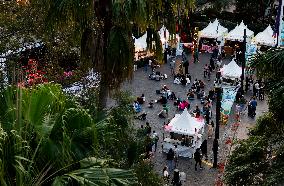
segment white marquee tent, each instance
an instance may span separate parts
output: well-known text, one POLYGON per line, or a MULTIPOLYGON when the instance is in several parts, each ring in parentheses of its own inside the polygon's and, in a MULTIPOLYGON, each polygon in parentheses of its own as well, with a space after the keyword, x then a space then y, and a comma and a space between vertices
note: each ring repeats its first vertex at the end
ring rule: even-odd
POLYGON ((134 43, 135 47, 135 51, 142 51, 146 50, 147 46, 147 41, 146 43, 147 36, 147 32, 145 32, 145 34, 139 38, 137 40, 133 35, 133 37, 135 41, 134 43))
POLYGON ((259 45, 274 46, 276 45, 276 38, 273 37, 273 31, 270 25, 264 30, 264 31, 259 33, 253 38, 252 42, 259 45))
POLYGON ((243 41, 244 37, 244 29, 246 29, 247 40, 250 41, 254 34, 254 32, 248 29, 246 25, 242 21, 239 26, 238 24, 233 30, 228 33, 229 34, 225 36, 226 41, 227 40, 238 41, 243 41))
POLYGON ((160 39, 163 45, 164 44, 167 42, 168 42, 170 34, 169 33, 169 32, 165 26, 163 24, 162 28, 158 31, 159 37, 160 35, 160 39))
POLYGON ((195 129, 196 127, 198 133, 199 132, 201 131, 203 134, 204 126, 204 121, 203 119, 195 118, 190 115, 187 110, 184 110, 182 114, 176 114, 174 118, 171 121, 165 128, 166 131, 173 132, 179 134, 181 134, 193 136, 195 135, 195 129))
POLYGON ((222 76, 225 78, 235 79, 236 78, 240 78, 240 77, 242 73, 242 71, 241 67, 239 67, 236 63, 234 59, 227 65, 224 65, 222 69, 221 70, 222 76))
POLYGON ((200 31, 200 37, 203 38, 218 38, 222 37, 226 34, 228 33, 228 29, 224 27, 219 23, 218 19, 217 19, 212 23, 210 22, 207 27, 200 31))

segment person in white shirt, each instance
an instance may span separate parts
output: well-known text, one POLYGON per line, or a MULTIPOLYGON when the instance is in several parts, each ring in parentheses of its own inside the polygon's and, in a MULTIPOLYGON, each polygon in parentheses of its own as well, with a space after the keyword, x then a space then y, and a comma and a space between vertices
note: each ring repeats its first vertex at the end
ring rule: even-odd
POLYGON ((166 165, 163 169, 163 178, 165 182, 165 183, 169 183, 169 174, 168 170, 167 172, 168 168, 166 165))

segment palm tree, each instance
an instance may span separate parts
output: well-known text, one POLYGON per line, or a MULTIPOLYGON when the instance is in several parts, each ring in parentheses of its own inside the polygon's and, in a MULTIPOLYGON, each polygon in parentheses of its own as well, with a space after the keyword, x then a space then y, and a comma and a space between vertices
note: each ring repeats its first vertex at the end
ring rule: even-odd
POLYGON ((133 71, 133 65, 134 47, 132 38, 133 28, 138 27, 141 32, 146 30, 150 26, 153 30, 157 30, 163 23, 167 26, 172 34, 175 30, 175 18, 181 11, 185 12, 194 5, 195 0, 176 1, 170 0, 102 0, 86 1, 62 0, 58 1, 52 0, 43 0, 43 5, 47 12, 47 21, 52 28, 59 28, 63 26, 70 25, 78 30, 81 43, 81 52, 83 61, 88 61, 94 64, 96 70, 100 72, 101 76, 100 83, 99 104, 99 108, 105 108, 106 103, 106 99, 110 90, 117 89, 125 79, 131 79, 133 71))
POLYGON ((0 121, 0 185, 65 185, 78 183, 80 185, 131 185, 137 183, 137 179, 131 170, 114 169, 110 161, 95 158, 97 151, 98 142, 97 135, 97 128, 92 118, 85 109, 81 108, 76 102, 64 96, 59 85, 46 84, 30 89, 8 87, 0 93, 1 106, 0 121))

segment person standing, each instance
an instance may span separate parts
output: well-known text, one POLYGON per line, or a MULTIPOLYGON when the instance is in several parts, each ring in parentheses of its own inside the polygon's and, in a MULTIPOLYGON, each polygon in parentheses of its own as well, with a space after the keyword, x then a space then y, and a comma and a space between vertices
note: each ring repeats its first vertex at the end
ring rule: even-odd
POLYGON ((254 117, 256 113, 255 113, 257 105, 257 102, 255 97, 254 96, 250 102, 249 101, 249 105, 251 108, 251 116, 254 117))
POLYGON ((172 172, 173 170, 173 166, 174 156, 174 152, 172 148, 170 148, 167 154, 167 162, 169 170, 169 172, 172 172))
POLYGON ((204 168, 201 166, 201 157, 200 150, 201 149, 197 148, 195 154, 194 152, 195 166, 195 170, 197 170, 197 166, 199 163, 200 169, 204 168))
POLYGON ((175 162, 174 167, 177 168, 178 164, 178 155, 179 157, 177 145, 174 145, 174 164, 175 162))
POLYGON ((258 81, 257 81, 254 86, 255 88, 255 92, 254 96, 259 96, 259 92, 260 86, 258 81))
POLYGON ((166 184, 170 183, 169 182, 170 177, 169 176, 168 168, 166 165, 163 169, 163 179, 166 184))
POLYGON ((153 141, 154 147, 154 151, 155 153, 157 149, 157 145, 159 140, 158 134, 154 131, 153 132, 152 139, 153 141))
POLYGON ((171 75, 175 75, 175 60, 171 60, 170 64, 171 74, 171 75))
POLYGON ((206 78, 208 73, 209 69, 207 64, 205 64, 204 69, 204 78, 206 78))
POLYGON ((185 75, 189 73, 188 72, 189 63, 186 59, 183 64, 183 65, 185 69, 185 75))
POLYGON ((202 156, 204 156, 206 161, 207 159, 208 161, 207 150, 207 140, 205 139, 202 143, 200 147, 201 148, 202 156))
POLYGON ((194 59, 194 63, 200 62, 199 61, 199 57, 198 48, 196 45, 196 48, 194 50, 194 54, 193 55, 194 59))
POLYGON ((146 122, 145 131, 146 129, 146 134, 149 135, 151 134, 151 128, 149 122, 146 122))
POLYGON ((248 91, 250 86, 249 81, 249 77, 246 77, 245 84, 245 91, 247 92, 248 91))
POLYGON ((213 57, 211 57, 210 60, 210 65, 212 70, 211 73, 214 69, 215 71, 215 63, 213 57))
POLYGON ((208 123, 208 133, 207 131, 208 135, 207 133, 209 139, 211 139, 213 134, 213 130, 212 121, 209 125, 208 123))

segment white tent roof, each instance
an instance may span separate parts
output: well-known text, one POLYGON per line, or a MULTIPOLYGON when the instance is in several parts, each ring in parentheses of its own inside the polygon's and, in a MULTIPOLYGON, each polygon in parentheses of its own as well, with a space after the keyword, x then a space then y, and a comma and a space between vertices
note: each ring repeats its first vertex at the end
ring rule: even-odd
POLYGON ((176 133, 180 134, 189 135, 193 136, 195 133, 195 127, 199 132, 204 126, 204 121, 203 119, 195 118, 190 115, 186 109, 185 109, 182 114, 176 114, 175 116, 168 125, 165 129, 167 131, 176 133))
POLYGON ((270 25, 264 30, 264 31, 257 34, 253 39, 253 43, 262 45, 271 46, 275 46, 276 42, 276 40, 273 36, 273 31, 270 25))
POLYGON ((232 40, 243 41, 244 33, 244 29, 246 29, 246 34, 248 38, 253 37, 254 33, 254 32, 248 29, 246 25, 242 21, 239 26, 238 24, 233 30, 229 32, 227 36, 225 36, 225 39, 228 40, 232 40))
POLYGON ((222 76, 226 78, 231 78, 235 79, 236 78, 240 78, 241 74, 242 74, 242 70, 241 67, 239 67, 236 63, 234 59, 227 65, 224 65, 222 69, 221 68, 222 76))
POLYGON ((158 31, 162 44, 163 44, 169 40, 169 34, 170 36, 169 32, 165 26, 163 25, 161 29, 158 31))
POLYGON ((213 23, 210 22, 207 27, 202 30, 201 29, 200 36, 200 37, 209 38, 217 38, 222 36, 227 33, 228 33, 228 29, 219 24, 219 22, 217 18, 213 23))
POLYGON ((147 32, 145 32, 145 34, 139 38, 138 39, 134 38, 135 40, 135 44, 134 42, 135 47, 135 51, 141 51, 146 50, 147 46, 147 41, 146 43, 147 36, 147 32))

